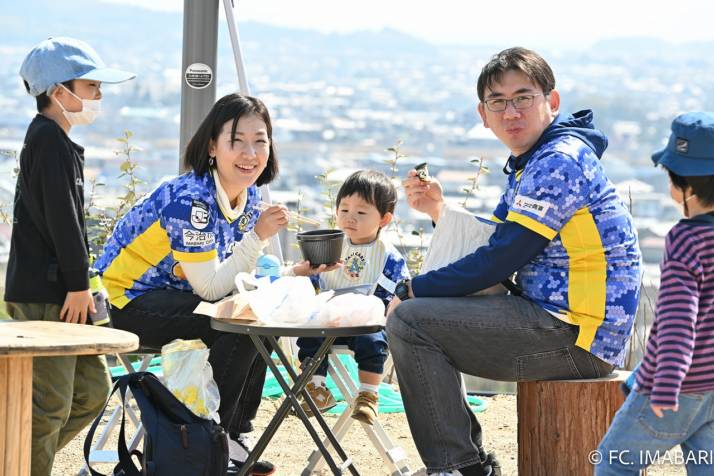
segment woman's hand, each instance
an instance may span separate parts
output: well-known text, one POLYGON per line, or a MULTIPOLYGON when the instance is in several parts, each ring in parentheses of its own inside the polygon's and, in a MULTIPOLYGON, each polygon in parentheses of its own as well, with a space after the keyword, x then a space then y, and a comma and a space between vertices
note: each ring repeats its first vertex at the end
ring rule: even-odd
POLYGON ((68 323, 73 323, 86 324, 88 312, 92 313, 96 312, 94 301, 91 291, 88 289, 83 291, 69 292, 67 294, 59 315, 60 319, 68 323))
POLYGON ((304 261, 294 265, 292 269, 295 276, 309 276, 317 274, 334 270, 343 266, 341 261, 337 263, 330 265, 323 264, 316 268, 312 268, 309 261, 304 261))
POLYGON ((444 204, 444 201, 442 188, 438 181, 430 177, 425 181, 420 180, 417 176, 417 171, 413 169, 409 171, 407 178, 402 183, 406 193, 408 203, 410 207, 418 211, 425 213, 431 217, 432 221, 437 222, 444 204))
POLYGON ((283 205, 273 205, 262 211, 254 228, 256 233, 261 240, 265 240, 276 234, 280 229, 285 228, 288 224, 288 209, 283 205))

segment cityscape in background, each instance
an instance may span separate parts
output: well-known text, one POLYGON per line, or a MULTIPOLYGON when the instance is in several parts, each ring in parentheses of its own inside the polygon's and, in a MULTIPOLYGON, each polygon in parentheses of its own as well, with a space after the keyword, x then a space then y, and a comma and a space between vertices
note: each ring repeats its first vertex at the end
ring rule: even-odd
MULTIPOLYGON (((463 203, 477 168, 472 159, 480 158, 489 169, 465 204, 472 212, 488 217, 495 207, 506 179, 501 170, 509 154, 477 116, 476 78, 483 64, 504 46, 449 46, 432 44, 394 30, 328 34, 248 22, 238 23, 251 93, 264 101, 271 112, 281 174, 271 185, 271 198, 295 208, 299 199, 303 214, 325 218, 323 187, 316 177, 329 171, 335 185, 350 172, 362 168, 377 169, 391 175, 389 147, 401 143, 396 175, 401 178, 416 163, 428 162, 430 173, 442 182, 449 202, 463 203)), ((104 85, 103 116, 91 127, 75 127, 71 137, 86 148, 86 182, 93 178, 104 185, 97 189, 100 203, 109 203, 123 192, 119 166, 125 157, 115 152, 123 145, 116 140, 127 130, 133 133, 131 144, 142 149, 132 155, 145 192, 179 171, 182 13, 156 12, 125 5, 101 4, 101 24, 92 20, 86 12, 94 11, 95 2, 76 0, 70 10, 47 0, 31 0, 7 5, 0 17, 4 26, 0 47, 4 67, 0 71, 0 203, 5 213, 12 209, 16 162, 27 126, 36 112, 34 100, 25 93, 18 72, 23 58, 34 45, 49 35, 68 35, 87 40, 110 65, 136 72, 138 78, 123 85, 104 85), (41 22, 29 26, 28 11, 45 12, 41 22)), ((593 108, 596 125, 608 135, 610 145, 601 162, 635 216, 646 267, 646 279, 656 283, 666 231, 682 215, 669 197, 666 173, 651 166, 650 154, 664 145, 673 117, 688 110, 714 110, 714 58, 710 55, 714 42, 676 45, 653 39, 608 39, 581 50, 537 49, 553 66, 562 100, 562 113, 593 108)), ((428 245, 430 220, 408 209, 403 196, 397 211, 402 238, 392 231, 393 241, 411 246, 428 245), (411 233, 423 229, 424 239, 411 233)), ((225 22, 220 22, 217 75, 217 97, 237 90, 237 78, 225 22)), ((0 225, 0 263, 8 260, 10 223, 0 225)), ((292 244, 291 231, 281 237, 287 260, 300 259, 292 244)))

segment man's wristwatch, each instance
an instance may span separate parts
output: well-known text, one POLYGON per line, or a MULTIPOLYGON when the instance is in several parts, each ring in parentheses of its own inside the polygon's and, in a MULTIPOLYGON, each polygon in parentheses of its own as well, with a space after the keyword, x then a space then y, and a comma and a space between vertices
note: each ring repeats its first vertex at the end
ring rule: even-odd
POLYGON ((395 291, 395 295, 402 301, 410 299, 409 292, 409 287, 410 279, 404 279, 399 282, 396 286, 395 291))

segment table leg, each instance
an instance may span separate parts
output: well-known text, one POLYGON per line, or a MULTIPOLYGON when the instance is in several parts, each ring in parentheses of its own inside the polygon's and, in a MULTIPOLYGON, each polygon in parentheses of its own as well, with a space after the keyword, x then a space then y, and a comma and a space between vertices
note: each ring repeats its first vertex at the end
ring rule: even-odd
MULTIPOLYGON (((351 473, 356 476, 359 474, 337 439, 332 430, 322 416, 313 400, 309 396, 308 392, 304 391, 305 384, 296 393, 301 393, 314 415, 316 420, 323 430, 331 444, 344 463, 348 463, 347 466, 351 473)), ((325 339, 310 364, 309 368, 299 377, 303 377, 309 371, 308 378, 311 378, 319 365, 328 353, 334 342, 335 338, 325 339)), ((282 362, 286 362, 287 358, 275 341, 276 352, 279 358, 282 362)), ((292 367, 286 365, 286 369, 290 377, 295 381, 298 377, 292 367)), ((330 453, 323 446, 322 441, 316 441, 319 449, 324 455, 330 453)))
POLYGON ((32 356, 0 356, 0 474, 7 476, 26 476, 30 474, 31 452, 32 396, 32 356))
MULTIPOLYGON (((304 389, 316 369, 317 365, 327 353, 335 338, 326 338, 313 360, 309 362, 302 374, 298 377, 290 365, 289 361, 280 348, 274 337, 266 337, 269 344, 277 354, 280 361, 285 367, 294 383, 292 389, 287 383, 272 360, 268 350, 258 336, 250 336, 262 357, 270 368, 278 382, 284 390, 286 397, 255 446, 239 475, 244 476, 248 470, 260 457, 292 406, 322 453, 334 474, 342 474, 342 470, 337 465, 318 435, 298 401, 297 396, 302 393, 304 398, 311 404, 317 418, 321 417, 314 404, 304 389)), ((357 471, 347 458, 342 448, 338 446, 338 452, 350 469, 353 475, 358 475, 357 471)), ((322 420, 326 429, 330 431, 326 423, 322 420)))
MULTIPOLYGON (((314 372, 315 366, 310 365, 307 370, 298 378, 294 378, 295 374, 291 374, 294 384, 292 389, 287 383, 272 360, 270 352, 265 346, 260 338, 256 336, 250 336, 258 351, 273 373, 276 379, 283 389, 287 396, 268 425, 262 436, 256 444, 244 466, 245 472, 258 460, 286 416, 291 406, 295 408, 296 413, 303 423, 313 439, 319 437, 310 423, 307 416, 298 403, 297 396, 304 388, 314 372)), ((288 360, 281 358, 285 355, 279 350, 279 346, 274 338, 266 337, 268 343, 278 355, 279 359, 285 368, 292 370, 288 360)), ((335 474, 341 474, 339 469, 331 456, 323 446, 324 453, 327 453, 326 460, 335 474)), ((240 471, 239 476, 244 476, 244 471, 240 471)), ((329 339, 334 343, 334 338, 329 339)))

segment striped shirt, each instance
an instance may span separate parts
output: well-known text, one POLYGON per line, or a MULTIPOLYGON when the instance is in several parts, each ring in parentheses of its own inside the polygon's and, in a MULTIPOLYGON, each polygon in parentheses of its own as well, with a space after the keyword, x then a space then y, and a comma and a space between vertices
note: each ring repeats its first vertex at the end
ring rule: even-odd
POLYGON ((672 228, 667 236, 655 317, 650 333, 644 357, 636 376, 638 392, 650 395, 653 404, 664 406, 677 406, 679 393, 697 393, 714 391, 714 213, 682 220, 672 228))

